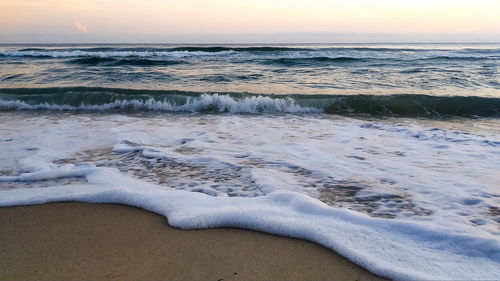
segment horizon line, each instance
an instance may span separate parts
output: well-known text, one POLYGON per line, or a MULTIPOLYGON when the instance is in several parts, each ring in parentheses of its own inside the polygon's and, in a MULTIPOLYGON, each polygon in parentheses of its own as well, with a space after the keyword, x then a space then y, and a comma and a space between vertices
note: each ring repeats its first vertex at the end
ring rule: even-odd
POLYGON ((398 41, 378 41, 376 42, 202 42, 132 42, 26 42, 4 43, 0 42, 0 45, 71 45, 80 45, 91 44, 96 45, 100 44, 117 45, 147 44, 180 45, 228 45, 239 45, 262 44, 272 44, 281 45, 288 44, 292 45, 313 44, 318 45, 339 44, 388 44, 500 44, 500 41, 487 41, 467 42, 455 41, 457 42, 437 41, 408 42, 398 41))

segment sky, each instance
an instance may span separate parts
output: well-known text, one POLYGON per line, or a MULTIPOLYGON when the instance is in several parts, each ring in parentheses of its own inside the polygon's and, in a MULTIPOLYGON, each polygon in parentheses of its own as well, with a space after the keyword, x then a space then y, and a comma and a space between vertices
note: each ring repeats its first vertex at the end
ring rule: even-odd
POLYGON ((259 43, 264 42, 279 43, 391 42, 500 42, 500 0, 287 0, 185 0, 179 1, 159 0, 0 0, 0 43, 98 43, 102 42, 147 43, 259 43))

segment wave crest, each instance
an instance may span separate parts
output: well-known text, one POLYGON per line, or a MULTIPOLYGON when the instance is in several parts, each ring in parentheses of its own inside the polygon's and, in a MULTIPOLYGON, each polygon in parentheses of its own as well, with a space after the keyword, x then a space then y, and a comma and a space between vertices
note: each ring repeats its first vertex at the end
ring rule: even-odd
POLYGON ((31 109, 48 110, 115 110, 199 112, 216 113, 220 112, 237 113, 316 113, 321 112, 329 114, 346 115, 396 116, 407 117, 430 117, 435 118, 459 116, 464 117, 500 117, 500 98, 473 96, 435 96, 412 94, 387 95, 265 95, 232 92, 224 93, 208 93, 167 90, 148 90, 92 87, 68 87, 66 88, 20 88, 0 89, 0 110, 27 110, 31 109))
POLYGON ((175 102, 166 100, 157 100, 150 98, 144 100, 138 99, 121 99, 106 103, 100 104, 91 104, 82 102, 80 105, 60 104, 46 102, 36 103, 30 103, 19 100, 8 100, 0 99, 0 109, 35 110, 96 110, 103 111, 116 109, 125 110, 146 110, 178 112, 217 112, 240 113, 306 113, 319 112, 319 110, 311 107, 304 107, 296 104, 294 100, 290 98, 272 98, 265 96, 251 96, 240 99, 235 99, 229 95, 209 94, 202 94, 199 98, 187 97, 185 104, 177 105, 175 102))

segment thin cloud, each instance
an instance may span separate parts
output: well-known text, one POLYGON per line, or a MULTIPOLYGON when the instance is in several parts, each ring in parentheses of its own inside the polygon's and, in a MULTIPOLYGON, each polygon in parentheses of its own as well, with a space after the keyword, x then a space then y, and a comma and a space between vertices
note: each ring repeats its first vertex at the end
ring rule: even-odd
POLYGON ((79 31, 84 33, 88 33, 88 31, 87 27, 83 24, 82 25, 79 21, 75 21, 75 25, 78 30, 79 31))

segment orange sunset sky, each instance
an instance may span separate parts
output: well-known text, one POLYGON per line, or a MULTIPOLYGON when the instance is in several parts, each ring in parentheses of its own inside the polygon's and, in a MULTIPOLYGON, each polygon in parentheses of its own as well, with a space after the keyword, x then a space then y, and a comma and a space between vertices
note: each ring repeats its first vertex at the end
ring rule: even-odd
POLYGON ((347 1, 331 0, 310 0, 306 1, 292 0, 218 0, 208 1, 194 0, 174 1, 146 0, 140 1, 120 0, 0 0, 0 43, 26 42, 211 42, 293 41, 298 42, 372 41, 442 41, 461 42, 465 41, 500 42, 500 0, 351 0, 347 1))

